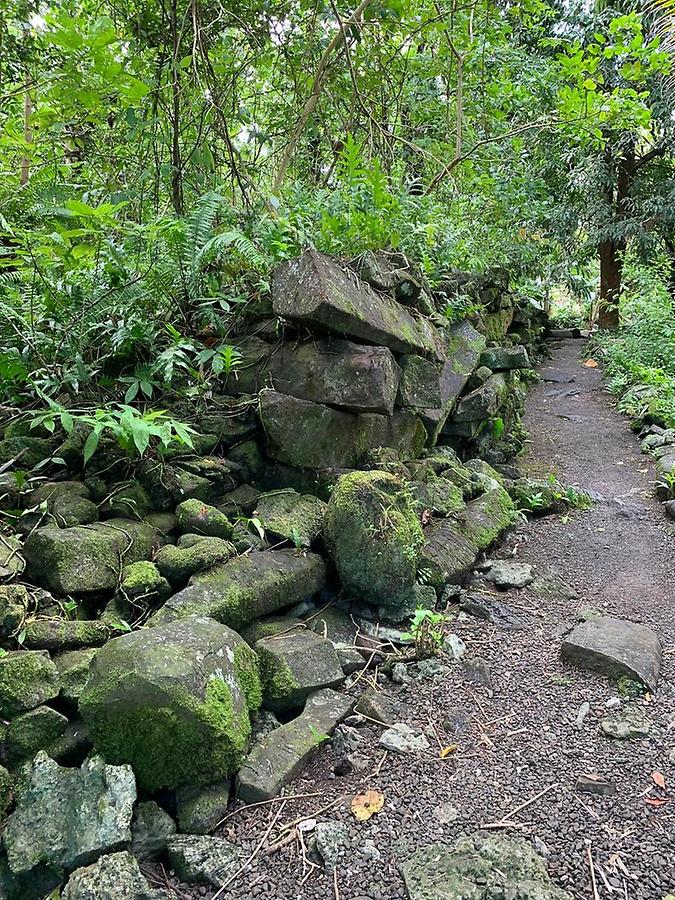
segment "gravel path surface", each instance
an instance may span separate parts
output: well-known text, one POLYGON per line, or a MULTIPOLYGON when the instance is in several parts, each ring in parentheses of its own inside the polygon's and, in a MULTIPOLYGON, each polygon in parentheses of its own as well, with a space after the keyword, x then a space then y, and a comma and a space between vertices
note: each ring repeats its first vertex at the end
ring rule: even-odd
MULTIPOLYGON (((675 891, 675 537, 652 494, 653 467, 602 389, 600 372, 580 365, 581 341, 567 341, 553 347, 553 358, 540 372, 545 379, 530 394, 525 422, 532 440, 525 465, 532 474, 556 473, 567 483, 592 491, 598 499, 592 509, 534 520, 515 530, 500 553, 532 564, 543 581, 523 591, 500 594, 500 599, 532 617, 532 626, 520 631, 501 631, 486 622, 461 615, 451 625, 468 647, 464 663, 443 659, 444 672, 429 678, 409 667, 410 684, 399 686, 383 678, 376 687, 403 705, 401 720, 426 732, 431 749, 409 756, 386 755, 377 745, 381 729, 370 725, 358 728, 367 765, 360 773, 335 777, 332 749, 324 748, 288 793, 315 795, 233 813, 221 832, 253 854, 277 815, 269 840, 274 850, 261 848, 248 868, 218 898, 306 898, 310 900, 403 900, 405 893, 398 866, 416 847, 438 840, 449 841, 488 824, 496 828, 509 813, 505 833, 527 838, 546 859, 553 879, 577 898, 592 898, 591 859, 599 898, 658 900, 675 891), (606 702, 617 695, 617 682, 568 667, 559 658, 562 631, 586 608, 648 624, 657 630, 666 649, 657 697, 637 702, 653 724, 649 737, 624 741, 610 740, 598 730, 606 702), (333 873, 315 866, 297 838, 283 843, 291 830, 283 827, 300 817, 345 823, 348 841, 333 873), (351 797, 369 788, 384 793, 384 809, 366 822, 357 824, 350 810, 351 797), (583 774, 599 774, 617 786, 615 796, 575 793, 576 778, 583 774), (664 774, 666 791, 654 785, 653 771, 664 774), (439 751, 450 744, 458 747, 442 759, 439 751), (646 801, 674 799, 656 806, 646 801)), ((178 897, 213 897, 214 889, 172 883, 178 897)))

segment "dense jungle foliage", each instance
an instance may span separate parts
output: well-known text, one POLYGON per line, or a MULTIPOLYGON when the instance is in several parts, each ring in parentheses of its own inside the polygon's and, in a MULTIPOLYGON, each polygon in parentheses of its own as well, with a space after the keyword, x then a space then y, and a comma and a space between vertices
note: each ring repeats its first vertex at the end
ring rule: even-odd
MULTIPOLYGON (((587 325, 593 320, 615 332, 601 341, 614 390, 647 382, 655 414, 675 424, 675 168, 673 164, 675 85, 672 69, 673 2, 580 4, 529 0, 327 0, 246 0, 234 5, 211 0, 151 0, 144 2, 6 0, 0 12, 0 396, 6 407, 40 410, 46 425, 79 415, 140 437, 136 447, 181 425, 150 409, 179 398, 207 399, 214 382, 236 369, 238 354, 232 326, 247 307, 264 301, 274 265, 310 246, 349 258, 374 247, 401 249, 420 266, 432 287, 450 270, 507 266, 518 291, 587 325)), ((467 312, 449 305, 450 318, 467 312)))

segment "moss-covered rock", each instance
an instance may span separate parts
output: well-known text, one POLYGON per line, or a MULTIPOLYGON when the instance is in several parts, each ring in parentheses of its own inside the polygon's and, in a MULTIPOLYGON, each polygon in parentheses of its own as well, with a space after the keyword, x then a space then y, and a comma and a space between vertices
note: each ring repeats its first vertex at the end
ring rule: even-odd
POLYGON ((392 474, 372 472, 351 472, 340 478, 327 507, 324 523, 325 537, 344 589, 354 597, 379 605, 397 606, 408 600, 413 589, 419 556, 423 543, 423 533, 413 500, 403 483, 392 474))
POLYGON ((241 480, 246 482, 259 480, 264 475, 265 469, 265 459, 258 443, 254 440, 248 440, 234 446, 228 452, 228 462, 233 464, 238 475, 241 480))
POLYGON ((9 772, 4 766, 0 765, 0 824, 4 821, 12 801, 12 778, 9 772))
POLYGON ((97 619, 89 620, 70 620, 54 617, 41 617, 30 620, 26 625, 25 629, 24 646, 30 649, 47 650, 58 653, 76 649, 101 646, 115 633, 115 626, 109 622, 97 619))
POLYGON ((16 635, 20 631, 28 612, 34 605, 28 590, 24 585, 16 584, 0 585, 0 638, 5 640, 16 635))
POLYGON ((90 664, 99 649, 94 647, 65 652, 55 657, 54 662, 58 671, 61 685, 60 696, 65 699, 77 702, 88 677, 90 664))
POLYGON ((463 492, 452 480, 431 473, 424 482, 412 482, 410 488, 412 494, 421 509, 430 510, 434 515, 446 516, 454 512, 461 510, 464 506, 463 492))
POLYGON ((242 484, 234 490, 220 497, 214 504, 223 514, 232 519, 251 515, 255 507, 260 496, 260 490, 249 484, 242 484))
POLYGON ((19 539, 12 535, 5 535, 0 545, 0 579, 8 579, 20 575, 24 570, 25 566, 25 562, 22 545, 19 539))
POLYGON ((61 594, 87 594, 115 590, 123 565, 150 557, 154 548, 162 544, 162 537, 149 524, 123 519, 111 519, 88 527, 59 528, 53 525, 38 529, 29 536, 25 543, 26 573, 33 581, 61 594))
POLYGON ((261 494, 254 514, 261 522, 266 532, 276 539, 292 541, 297 547, 309 547, 319 536, 322 530, 326 504, 314 496, 307 494, 300 494, 293 490, 285 489, 261 494))
POLYGON ((397 398, 397 405, 407 408, 416 409, 436 409, 441 406, 440 375, 441 365, 424 357, 413 355, 405 355, 400 359, 401 375, 397 398))
POLYGON ((265 706, 275 711, 281 711, 302 706, 309 694, 318 689, 338 686, 345 678, 332 642, 305 630, 279 634, 258 640, 254 646, 259 658, 265 706))
POLYGON ((509 495, 503 487, 497 486, 469 503, 463 511, 457 514, 458 521, 462 524, 464 535, 474 542, 480 550, 486 549, 497 540, 501 533, 513 523, 515 515, 515 507, 509 495))
POLYGON ((230 785, 231 780, 227 779, 201 787, 190 785, 183 785, 176 790, 176 807, 179 830, 184 833, 193 834, 208 834, 214 830, 226 814, 229 799, 230 785))
POLYGON ((13 766, 33 756, 40 750, 48 750, 52 743, 62 736, 68 724, 68 718, 45 704, 16 717, 10 722, 5 742, 5 747, 8 764, 13 766))
POLYGON ((147 493, 153 508, 161 512, 173 511, 176 505, 187 499, 193 498, 203 500, 208 500, 214 491, 211 482, 206 478, 188 471, 176 465, 157 460, 148 460, 139 466, 137 478, 147 493))
POLYGON ((143 861, 162 855, 166 849, 167 839, 176 832, 176 826, 170 815, 154 801, 143 801, 136 805, 132 829, 132 842, 131 849, 136 858, 143 861))
POLYGON ((161 624, 191 615, 207 615, 234 628, 238 628, 256 619, 315 596, 325 585, 325 566, 321 557, 313 553, 298 553, 288 548, 276 551, 253 552, 193 576, 188 587, 171 597, 151 619, 149 624, 161 624))
POLYGON ((180 538, 177 546, 167 545, 162 548, 155 557, 155 564, 161 575, 174 585, 184 584, 193 574, 210 569, 229 560, 236 555, 236 549, 233 544, 220 538, 195 535, 185 535, 180 538))
POLYGON ((54 663, 47 652, 22 650, 9 653, 0 658, 0 718, 8 718, 34 708, 58 695, 60 687, 59 675, 54 663))
POLYGON ((146 560, 142 560, 124 567, 120 583, 119 592, 123 598, 133 606, 139 608, 147 608, 161 603, 171 595, 171 587, 167 579, 163 577, 154 563, 146 560))
POLYGON ((243 554, 253 550, 262 551, 269 548, 269 543, 264 535, 264 531, 259 530, 254 522, 239 521, 234 524, 231 538, 238 554, 243 554))
POLYGON ((80 698, 80 709, 96 747, 113 763, 131 763, 141 785, 150 790, 166 787, 173 788, 186 783, 205 784, 235 772, 244 758, 251 730, 249 713, 261 704, 261 690, 255 653, 235 632, 215 621, 202 617, 192 617, 166 626, 134 632, 112 640, 97 654, 92 664, 90 677, 80 698))
POLYGON ((191 499, 183 502, 176 507, 176 513, 179 529, 183 532, 193 533, 228 540, 232 534, 232 524, 225 514, 215 507, 195 499, 191 499))

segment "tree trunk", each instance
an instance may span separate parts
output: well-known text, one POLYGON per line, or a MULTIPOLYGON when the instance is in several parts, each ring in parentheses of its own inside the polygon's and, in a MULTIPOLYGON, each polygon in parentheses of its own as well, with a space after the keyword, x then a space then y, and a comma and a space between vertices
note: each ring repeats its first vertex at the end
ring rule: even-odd
POLYGON ((182 163, 180 145, 180 85, 179 64, 181 36, 178 29, 177 0, 172 0, 170 11, 170 23, 172 46, 172 66, 171 70, 172 80, 171 90, 172 94, 171 125, 172 136, 171 149, 172 170, 171 181, 171 192, 172 204, 177 215, 181 216, 183 212, 183 198, 182 163))
POLYGON ((623 265, 623 259, 626 248, 625 241, 618 242, 604 241, 599 245, 600 267, 600 299, 598 324, 601 329, 616 329, 619 324, 619 301, 622 283, 623 265))

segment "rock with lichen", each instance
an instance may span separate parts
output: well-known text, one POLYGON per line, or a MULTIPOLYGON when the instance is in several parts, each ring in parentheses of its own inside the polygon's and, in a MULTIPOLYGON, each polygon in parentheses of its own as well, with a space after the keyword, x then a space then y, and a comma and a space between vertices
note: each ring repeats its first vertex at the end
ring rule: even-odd
POLYGON ((232 543, 221 538, 190 534, 186 534, 180 538, 177 545, 167 545, 161 548, 155 558, 155 564, 161 575, 174 585, 184 584, 191 576, 199 572, 210 569, 229 560, 236 555, 236 548, 232 543))
POLYGON ((58 695, 60 687, 60 682, 57 668, 47 652, 38 651, 20 650, 0 656, 0 718, 8 718, 36 707, 58 695))
POLYGON ((328 504, 324 522, 324 529, 327 544, 344 590, 353 596, 381 606, 398 606, 408 601, 413 591, 419 556, 424 540, 421 526, 414 502, 403 483, 396 477, 384 472, 368 471, 348 473, 340 478, 328 504))
POLYGON ((174 788, 184 783, 205 784, 233 773, 239 767, 246 752, 251 731, 250 712, 259 708, 262 699, 256 654, 234 631, 211 619, 195 616, 164 626, 132 632, 112 640, 98 652, 92 664, 90 676, 80 698, 80 710, 96 748, 112 763, 131 763, 139 782, 145 789, 174 788))
POLYGON ((176 507, 176 513, 179 529, 185 533, 191 533, 220 538, 227 540, 232 536, 232 524, 225 514, 217 508, 197 499, 191 499, 183 502, 176 507))
POLYGON ((309 694, 321 688, 336 687, 344 681, 344 676, 336 651, 332 642, 306 630, 295 630, 259 639, 254 646, 259 658, 265 706, 277 712, 302 706, 309 694))
POLYGON ((266 492, 259 497, 254 515, 260 520, 266 533, 277 539, 290 541, 299 547, 309 547, 318 537, 322 531, 325 503, 312 495, 299 493, 290 489, 266 492))
POLYGON ((5 754, 9 766, 14 766, 23 761, 34 756, 39 750, 49 750, 50 746, 63 735, 68 724, 68 718, 45 704, 11 719, 5 740, 5 754))
POLYGON ((291 605, 313 598, 325 585, 326 574, 324 560, 317 554, 309 552, 298 553, 290 548, 274 551, 253 552, 194 575, 187 587, 175 594, 150 618, 149 625, 156 625, 193 615, 205 615, 238 629, 252 621, 291 605))

